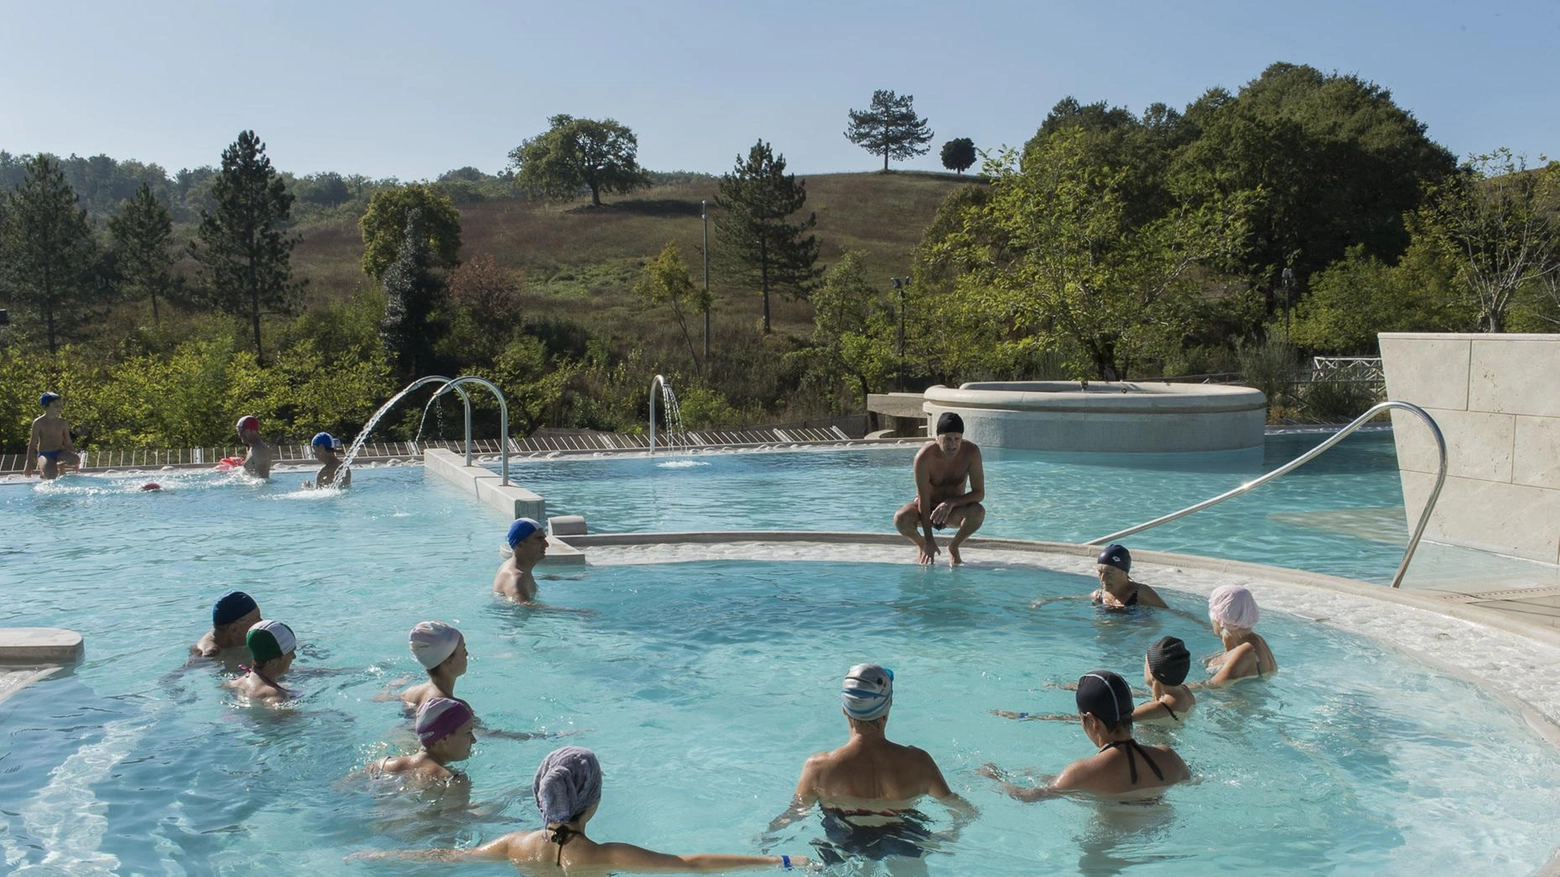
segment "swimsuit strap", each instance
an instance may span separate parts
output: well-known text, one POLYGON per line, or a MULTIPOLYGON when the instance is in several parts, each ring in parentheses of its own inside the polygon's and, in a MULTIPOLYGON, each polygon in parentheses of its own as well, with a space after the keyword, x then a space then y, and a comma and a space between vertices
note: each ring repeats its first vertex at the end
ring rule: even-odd
POLYGON ((558 845, 558 850, 555 864, 561 866, 561 856, 562 848, 572 836, 579 833, 571 829, 566 825, 561 824, 553 828, 544 828, 544 832, 551 834, 547 840, 558 845))
POLYGON ((1099 751, 1103 753, 1106 749, 1119 748, 1127 752, 1131 784, 1136 785, 1138 781, 1135 759, 1133 753, 1134 749, 1142 756, 1145 762, 1159 780, 1163 781, 1164 775, 1144 748, 1131 737, 1125 740, 1109 742, 1100 747, 1099 751))
POLYGON ((1170 705, 1161 701, 1161 705, 1164 707, 1171 718, 1179 723, 1180 719, 1173 710, 1170 705))
POLYGON ((291 698, 295 694, 289 689, 281 685, 267 676, 256 668, 252 667, 245 668, 241 665, 240 669, 247 669, 248 672, 258 677, 264 682, 270 686, 282 692, 291 698))

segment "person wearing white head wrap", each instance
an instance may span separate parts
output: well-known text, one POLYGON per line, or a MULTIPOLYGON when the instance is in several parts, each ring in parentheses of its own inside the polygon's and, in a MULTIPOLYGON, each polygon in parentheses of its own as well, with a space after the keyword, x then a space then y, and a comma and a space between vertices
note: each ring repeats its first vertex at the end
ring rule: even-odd
POLYGON ((349 859, 401 858, 446 861, 475 860, 508 861, 524 871, 560 869, 599 872, 717 872, 775 865, 787 870, 809 865, 808 859, 800 856, 764 856, 713 854, 678 855, 658 852, 624 843, 600 843, 586 836, 586 825, 595 814, 602 796, 602 772, 595 753, 580 747, 563 747, 544 757, 533 779, 533 794, 544 825, 542 830, 515 832, 476 848, 359 853, 349 859))
POLYGON ((1260 619, 1260 612, 1254 597, 1246 587, 1231 584, 1217 587, 1209 596, 1209 617, 1214 631, 1221 639, 1225 651, 1209 659, 1209 668, 1213 675, 1208 684, 1212 686, 1223 685, 1241 679, 1254 677, 1259 679, 1278 670, 1276 661, 1266 641, 1252 630, 1260 619))
POLYGON ((894 696, 894 673, 878 664, 864 663, 851 667, 840 686, 841 710, 847 720, 850 738, 840 748, 814 754, 804 763, 791 806, 770 824, 773 831, 805 817, 816 803, 821 807, 831 838, 839 845, 868 856, 919 856, 922 850, 908 831, 877 832, 876 840, 861 846, 868 838, 851 836, 863 827, 910 826, 903 815, 914 808, 920 798, 930 795, 960 814, 974 815, 974 809, 950 789, 933 758, 921 749, 888 741, 885 731, 894 696))
POLYGON ((400 699, 408 710, 415 711, 428 699, 434 697, 454 698, 456 680, 467 671, 469 656, 463 635, 456 628, 441 621, 423 621, 412 627, 408 637, 409 647, 413 656, 428 674, 428 681, 412 686, 401 693, 400 699))

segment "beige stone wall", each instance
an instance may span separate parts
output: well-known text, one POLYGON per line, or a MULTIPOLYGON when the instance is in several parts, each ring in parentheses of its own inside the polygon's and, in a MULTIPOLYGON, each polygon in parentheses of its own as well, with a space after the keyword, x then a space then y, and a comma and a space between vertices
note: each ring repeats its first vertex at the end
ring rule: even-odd
MULTIPOLYGON (((1385 333, 1379 336, 1389 399, 1409 402, 1426 409, 1441 427, 1447 444, 1448 476, 1424 538, 1434 541, 1466 546, 1551 563, 1560 563, 1560 335, 1517 335, 1385 333)), ((1407 516, 1412 527, 1434 482, 1436 454, 1430 433, 1413 414, 1395 410, 1392 415, 1407 516)))

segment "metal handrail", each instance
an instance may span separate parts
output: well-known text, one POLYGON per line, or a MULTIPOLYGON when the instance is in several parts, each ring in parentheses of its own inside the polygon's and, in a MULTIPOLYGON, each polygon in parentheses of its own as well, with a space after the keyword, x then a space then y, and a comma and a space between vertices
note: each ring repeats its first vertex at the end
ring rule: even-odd
POLYGON ((465 433, 465 465, 470 468, 473 463, 472 430, 472 411, 469 398, 460 385, 470 382, 478 384, 487 388, 494 394, 501 407, 501 485, 509 486, 509 422, 506 399, 497 386, 487 379, 471 375, 466 375, 448 381, 435 392, 431 398, 435 399, 447 392, 453 390, 459 394, 464 403, 465 433))
POLYGON ((1244 494, 1297 468, 1329 449, 1361 427, 1381 411, 1396 408, 1415 413, 1428 426, 1436 443, 1438 454, 1438 470, 1436 479, 1417 524, 1407 544, 1403 558, 1392 580, 1391 587, 1399 587, 1430 517, 1446 477, 1447 455, 1443 434, 1432 417, 1420 407, 1403 401, 1387 401, 1375 405, 1325 441, 1288 463, 1258 478, 1243 484, 1225 493, 1153 520, 1088 541, 1084 544, 1107 544, 1210 507, 1244 494))

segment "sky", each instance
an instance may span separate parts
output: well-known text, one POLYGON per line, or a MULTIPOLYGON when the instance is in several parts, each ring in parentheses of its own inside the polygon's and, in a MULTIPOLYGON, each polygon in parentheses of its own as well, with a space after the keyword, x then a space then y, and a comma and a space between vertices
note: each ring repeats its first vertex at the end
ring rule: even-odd
POLYGON ((14 153, 99 154, 160 164, 169 171, 219 163, 221 151, 245 128, 257 131, 276 167, 299 175, 326 171, 419 181, 465 165, 496 174, 520 142, 544 131, 552 114, 616 119, 637 133, 642 167, 722 174, 762 138, 800 175, 880 169, 882 163, 843 137, 849 109, 865 109, 878 88, 908 94, 935 133, 929 154, 892 166, 905 169, 941 169, 937 151, 948 138, 969 137, 982 150, 1023 144, 1060 98, 1107 102, 1138 112, 1157 100, 1181 109, 1212 86, 1236 91, 1276 61, 1303 64, 1376 82, 1426 126, 1428 135, 1460 157, 1504 146, 1529 157, 1560 156, 1560 0, 1474 3, 1427 0, 1114 2, 797 0, 782 4, 740 0, 429 2, 317 0, 313 2, 40 2, 0 0, 0 148, 14 153))

